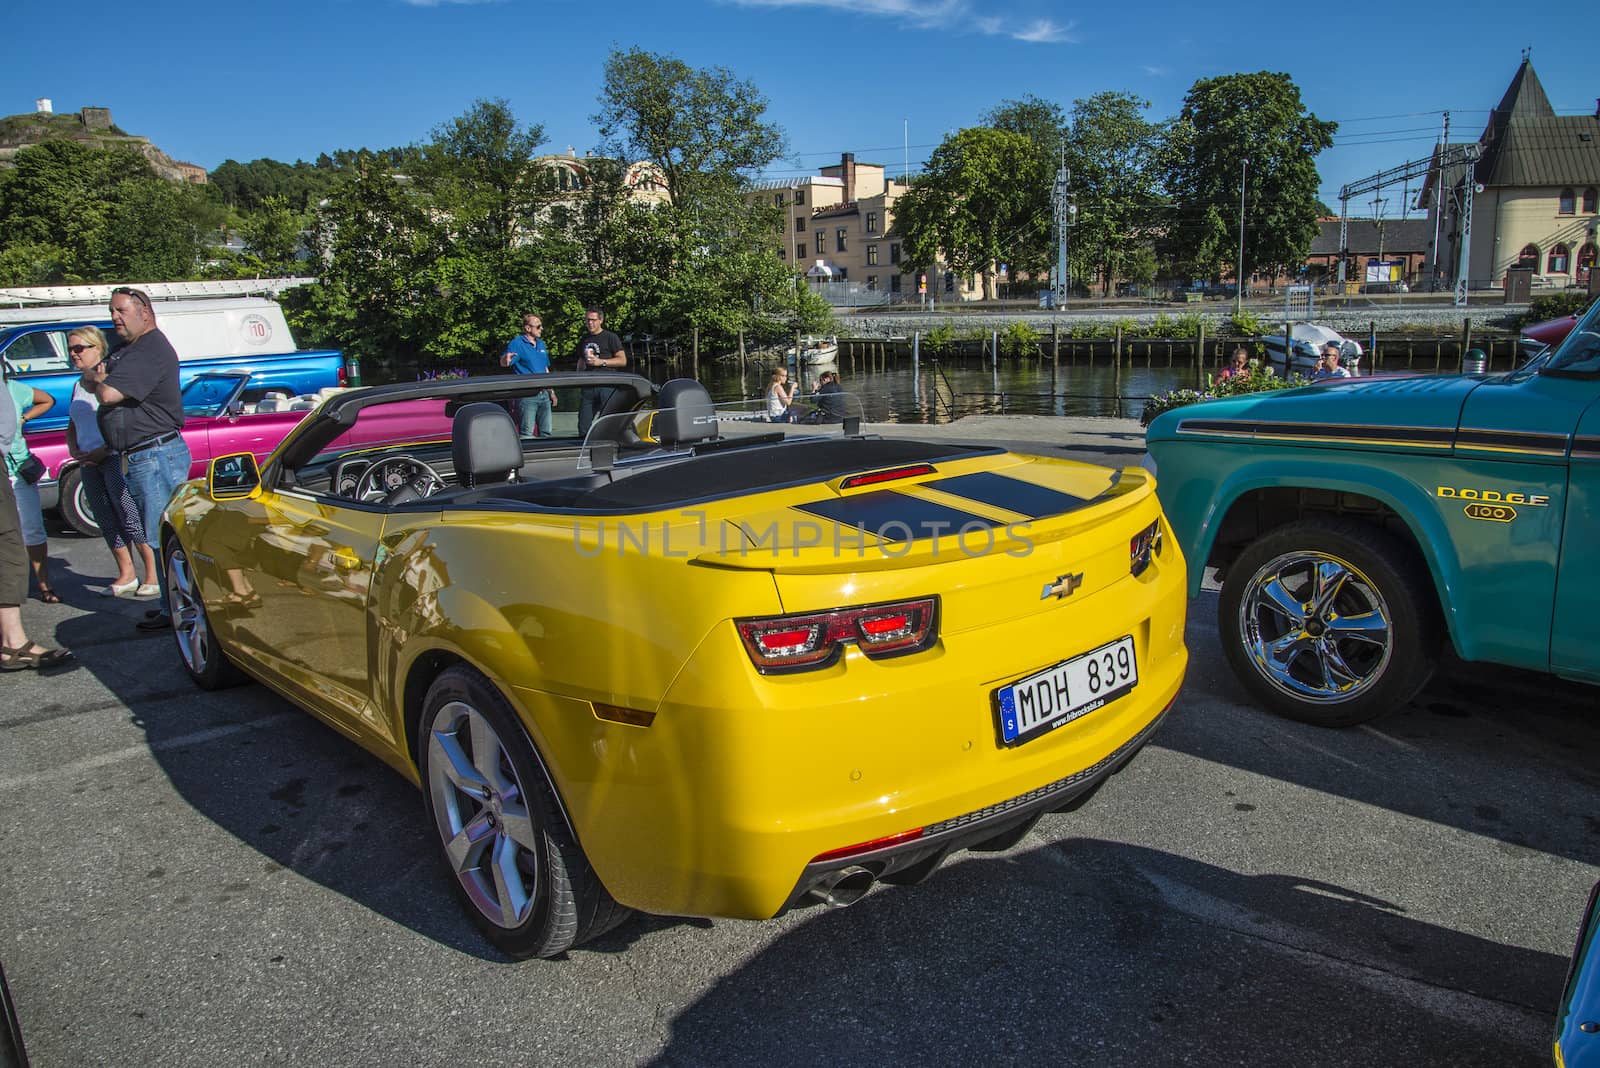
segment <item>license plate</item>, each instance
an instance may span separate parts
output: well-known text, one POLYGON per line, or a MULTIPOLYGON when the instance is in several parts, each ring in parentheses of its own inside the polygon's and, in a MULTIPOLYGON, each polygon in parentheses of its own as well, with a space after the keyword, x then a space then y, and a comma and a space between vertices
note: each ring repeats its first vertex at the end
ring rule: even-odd
POLYGON ((1129 693, 1137 683, 1137 667, 1132 636, 1127 636, 1056 665, 996 691, 997 711, 1001 740, 1006 745, 1020 744, 1095 710, 1129 693))

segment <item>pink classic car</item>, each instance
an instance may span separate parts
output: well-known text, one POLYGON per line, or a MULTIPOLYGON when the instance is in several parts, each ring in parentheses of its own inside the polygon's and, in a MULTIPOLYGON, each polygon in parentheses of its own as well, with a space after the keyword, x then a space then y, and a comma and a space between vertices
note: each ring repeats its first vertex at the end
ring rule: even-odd
MULTIPOLYGON (((321 395, 292 398, 273 393, 250 405, 242 401, 250 376, 243 373, 213 373, 196 376, 181 391, 185 422, 181 431, 192 455, 190 477, 203 477, 212 457, 251 451, 261 463, 322 399, 321 395)), ((78 465, 68 453, 65 430, 53 430, 27 435, 29 448, 47 467, 39 483, 43 508, 57 507, 64 521, 81 534, 98 535, 99 529, 82 489, 78 465)), ((337 444, 356 445, 381 442, 395 436, 415 437, 431 422, 437 423, 440 438, 449 438, 451 424, 440 403, 425 411, 408 404, 386 406, 407 409, 392 416, 405 424, 402 432, 386 430, 387 424, 366 421, 343 436, 337 444)))

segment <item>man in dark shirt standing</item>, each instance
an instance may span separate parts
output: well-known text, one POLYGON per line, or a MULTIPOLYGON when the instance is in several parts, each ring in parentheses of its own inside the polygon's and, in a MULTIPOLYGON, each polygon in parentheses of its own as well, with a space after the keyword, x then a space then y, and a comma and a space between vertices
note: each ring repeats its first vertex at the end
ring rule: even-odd
MULTIPOLYGON (((578 342, 576 367, 578 371, 625 370, 628 361, 620 338, 613 332, 604 328, 604 313, 597 307, 588 307, 585 316, 586 333, 578 342)), ((580 437, 585 439, 596 416, 603 411, 606 403, 614 390, 609 387, 589 387, 582 391, 579 410, 578 429, 580 437)))
POLYGON ((191 454, 181 434, 183 419, 178 355, 165 335, 158 329, 149 297, 140 290, 122 287, 113 290, 110 309, 113 326, 127 344, 113 357, 85 374, 100 402, 98 418, 103 437, 124 471, 126 485, 140 511, 146 540, 156 557, 162 605, 137 625, 142 631, 171 628, 166 569, 159 541, 160 516, 177 486, 188 478, 191 454))

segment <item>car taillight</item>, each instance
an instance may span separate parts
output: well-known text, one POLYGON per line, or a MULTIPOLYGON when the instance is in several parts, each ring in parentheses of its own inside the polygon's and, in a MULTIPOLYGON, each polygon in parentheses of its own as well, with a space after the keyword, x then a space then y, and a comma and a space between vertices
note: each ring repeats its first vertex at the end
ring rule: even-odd
POLYGON ((1136 577, 1142 574, 1149 566, 1154 555, 1158 555, 1162 547, 1162 537, 1159 521, 1155 521, 1130 540, 1130 573, 1136 577))
POLYGON ((929 597, 910 601, 847 608, 821 613, 808 613, 734 620, 738 633, 753 664, 764 674, 823 668, 837 661, 846 643, 853 643, 869 658, 887 658, 927 649, 937 637, 938 597, 929 597))
POLYGON ((932 464, 921 463, 849 476, 840 483, 840 490, 849 489, 935 473, 936 469, 932 464))

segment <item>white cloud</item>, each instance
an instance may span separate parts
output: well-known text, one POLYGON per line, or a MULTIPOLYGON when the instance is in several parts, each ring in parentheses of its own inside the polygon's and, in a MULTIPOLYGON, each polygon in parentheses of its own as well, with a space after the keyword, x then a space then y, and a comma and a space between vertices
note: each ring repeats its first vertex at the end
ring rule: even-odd
POLYGON ((1020 30, 1011 31, 1010 35, 1018 40, 1031 43, 1069 43, 1074 40, 1070 35, 1071 26, 1061 26, 1046 18, 1035 20, 1020 30))
POLYGON ((448 5, 477 5, 502 2, 500 0, 400 0, 407 6, 429 8, 448 5))
POLYGON ((1146 65, 1141 67, 1142 71, 1146 74, 1153 77, 1164 77, 1167 73, 1166 69, 1161 67, 1146 65))
POLYGON ((1071 25, 1063 26, 1046 17, 1025 21, 972 11, 971 0, 803 0, 725 0, 738 6, 768 8, 813 8, 895 19, 920 29, 939 29, 974 32, 987 36, 1004 36, 1027 43, 1070 43, 1075 39, 1070 35, 1071 25))

